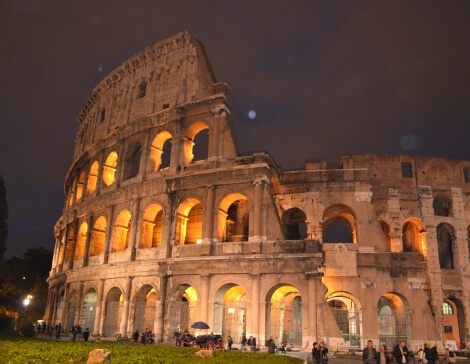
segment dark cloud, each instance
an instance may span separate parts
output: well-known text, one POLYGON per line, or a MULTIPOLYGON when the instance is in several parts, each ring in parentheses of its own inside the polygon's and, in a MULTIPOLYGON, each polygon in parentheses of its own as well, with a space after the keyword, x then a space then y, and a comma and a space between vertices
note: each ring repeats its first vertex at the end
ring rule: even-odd
POLYGON ((301 167, 308 157, 326 157, 334 163, 340 153, 371 152, 408 153, 464 159, 470 159, 467 137, 470 127, 469 89, 470 79, 470 27, 466 24, 470 14, 470 2, 415 1, 411 2, 339 1, 114 1, 78 1, 2 0, 0 5, 0 172, 4 177, 8 193, 10 235, 7 240, 7 256, 22 254, 27 247, 42 246, 54 248, 53 226, 63 207, 63 181, 70 164, 77 125, 76 116, 91 91, 102 78, 132 55, 151 44, 184 29, 188 29, 203 42, 218 80, 227 82, 233 90, 233 122, 241 152, 266 149, 283 168, 301 167), (248 118, 248 110, 256 110, 256 119, 248 118))

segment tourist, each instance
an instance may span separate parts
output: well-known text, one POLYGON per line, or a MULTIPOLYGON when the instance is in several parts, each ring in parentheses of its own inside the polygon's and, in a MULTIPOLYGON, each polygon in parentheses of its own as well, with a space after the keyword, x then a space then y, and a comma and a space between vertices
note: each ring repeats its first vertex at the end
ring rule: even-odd
POLYGON ((137 329, 133 335, 133 338, 135 342, 136 344, 138 340, 139 339, 140 335, 138 330, 137 329))
POLYGON ((60 339, 61 327, 62 329, 60 322, 59 323, 55 325, 56 339, 60 339))
POLYGON ((400 343, 395 346, 392 353, 395 358, 397 363, 401 364, 403 363, 407 363, 408 355, 408 349, 406 345, 405 341, 401 341, 400 343))
POLYGON ((117 344, 118 343, 122 343, 123 339, 121 334, 119 333, 116 337, 117 344))
POLYGON ((315 342, 313 343, 312 352, 312 362, 316 363, 315 362, 317 361, 318 353, 318 346, 317 342, 315 342))
POLYGON ((233 342, 233 340, 230 334, 229 336, 228 334, 227 341, 228 350, 231 350, 233 342))
POLYGON ((242 351, 244 351, 247 344, 247 339, 245 334, 242 335, 241 346, 240 351, 244 352, 242 351))
POLYGON ((423 364, 424 360, 424 352, 422 348, 419 348, 417 355, 418 353, 418 364, 423 364))
POLYGON ((364 364, 377 364, 377 352, 375 348, 374 349, 372 340, 368 340, 367 345, 363 350, 362 359, 364 364))
POLYGON ((317 363, 321 364, 325 364, 328 363, 328 358, 327 356, 328 352, 328 348, 326 348, 324 342, 320 342, 317 352, 317 363))
POLYGON ((274 341, 272 337, 270 337, 267 342, 268 349, 268 353, 270 354, 274 354, 275 352, 275 350, 276 346, 274 341))
POLYGON ((381 364, 389 364, 391 361, 388 355, 387 354, 387 348, 385 344, 383 342, 380 346, 380 351, 378 357, 378 363, 381 364))
POLYGON ((83 332, 83 335, 84 341, 88 341, 90 333, 89 330, 89 328, 85 328, 87 329, 83 332))

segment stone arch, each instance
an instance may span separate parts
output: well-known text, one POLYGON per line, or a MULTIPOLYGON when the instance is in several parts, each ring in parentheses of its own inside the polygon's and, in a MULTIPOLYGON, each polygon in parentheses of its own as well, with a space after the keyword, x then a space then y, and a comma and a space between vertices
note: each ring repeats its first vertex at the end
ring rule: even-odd
POLYGON ((231 193, 223 198, 219 204, 218 215, 218 240, 225 242, 237 242, 248 241, 249 229, 250 201, 243 194, 237 193, 231 193))
POLYGON ((94 161, 91 166, 88 175, 87 180, 86 195, 90 195, 94 193, 96 189, 98 179, 99 167, 99 163, 98 161, 94 161))
POLYGON ((62 229, 60 233, 59 244, 59 246, 57 258, 57 265, 59 265, 63 264, 63 258, 64 260, 63 253, 65 245, 65 230, 62 229))
POLYGON ((77 201, 81 199, 83 195, 84 186, 85 178, 86 174, 85 171, 82 171, 79 176, 79 178, 77 184, 76 199, 77 201))
POLYGON ((73 246, 75 238, 75 227, 70 224, 69 223, 67 238, 66 249, 65 258, 65 262, 67 262, 72 258, 73 250, 73 246))
POLYGON ((123 180, 127 180, 137 176, 139 173, 140 166, 140 162, 142 151, 141 143, 138 141, 134 141, 128 146, 126 154, 124 159, 123 172, 123 180))
POLYGON ((439 264, 441 269, 455 269, 454 255, 455 243, 456 239, 455 230, 453 226, 447 223, 441 223, 436 227, 437 237, 439 264))
POLYGON ((132 215, 131 215, 130 211, 126 210, 122 210, 116 218, 115 222, 112 243, 112 252, 118 252, 123 251, 127 249, 129 244, 130 228, 132 215))
POLYGON ((363 329, 362 328, 362 309, 359 300, 353 295, 344 291, 338 291, 330 294, 327 299, 329 307, 345 342, 349 342, 349 347, 356 348, 361 348, 362 344, 363 329))
POLYGON ((143 214, 141 225, 141 232, 140 237, 139 248, 147 248, 158 247, 161 243, 162 239, 163 219, 163 210, 160 204, 150 204, 145 210, 143 214))
POLYGON ((295 207, 296 208, 291 208, 284 212, 282 216, 282 221, 284 228, 286 240, 303 240, 307 238, 307 232, 306 215, 304 211, 300 209, 295 207))
POLYGON ((138 331, 142 332, 148 328, 154 332, 155 330, 155 325, 156 303, 158 298, 156 289, 152 285, 148 284, 144 284, 138 291, 134 298, 134 308, 133 329, 130 331, 140 330, 138 331))
POLYGON ((103 253, 105 244, 106 234, 107 222, 105 216, 100 216, 95 222, 92 229, 91 234, 90 251, 89 256, 95 256, 103 253))
POLYGON ((457 349, 461 350, 466 348, 465 328, 465 314, 464 307, 461 300, 451 295, 449 295, 445 300, 443 304, 443 315, 444 337, 445 340, 455 340, 457 345, 457 349), (449 305, 453 312, 449 312, 444 309, 446 304, 449 305))
POLYGON ((384 343, 390 347, 403 340, 409 345, 411 344, 411 323, 410 318, 409 305, 407 301, 403 296, 396 293, 388 292, 381 296, 378 302, 378 314, 379 336, 379 341, 384 343))
POLYGON ((103 181, 106 186, 111 186, 115 181, 115 177, 118 160, 118 156, 117 152, 113 151, 112 151, 107 157, 103 167, 103 181))
POLYGON ((92 333, 94 331, 96 311, 97 297, 97 291, 95 287, 90 287, 86 292, 83 299, 84 303, 83 304, 83 309, 81 314, 82 318, 82 326, 84 329, 89 328, 92 333))
POLYGON ((150 149, 149 164, 148 170, 151 172, 153 171, 157 171, 164 168, 169 167, 171 156, 171 149, 172 135, 167 131, 163 131, 156 135, 153 141, 150 149))
POLYGON ((388 245, 390 251, 392 251, 392 241, 391 236, 390 227, 388 224, 388 223, 381 219, 379 219, 379 222, 383 232, 388 245))
POLYGON ((115 286, 107 292, 105 302, 105 308, 103 324, 102 333, 102 337, 114 337, 119 333, 120 325, 122 317, 123 301, 123 290, 115 286))
POLYGON ((340 242, 345 243, 357 243, 357 238, 356 215, 352 209, 348 206, 343 204, 333 204, 324 211, 322 223, 323 231, 323 243, 336 243, 340 242))
POLYGON ((226 338, 230 334, 235 343, 241 343, 242 335, 246 334, 246 306, 247 296, 245 288, 235 283, 227 283, 223 285, 216 291, 214 299, 213 323, 213 330, 214 334, 219 334, 226 338))
POLYGON ((175 332, 179 332, 190 331, 192 324, 197 321, 198 293, 193 285, 185 284, 180 284, 174 288, 168 298, 167 303, 167 316, 169 325, 167 335, 169 338, 175 332))
POLYGON ((402 234, 403 252, 418 252, 423 253, 427 259, 426 233, 424 225, 419 219, 415 218, 408 218, 404 223, 402 229, 402 234))
MULTIPOLYGON (((200 132, 204 130, 209 129, 208 125, 204 122, 199 121, 195 122, 189 126, 185 134, 183 144, 183 164, 189 164, 193 161, 194 157, 194 152, 193 154, 195 144, 194 139, 200 132)), ((207 151, 210 145, 207 145, 207 151)))
POLYGON ((202 234, 203 212, 203 206, 201 202, 194 198, 188 198, 181 203, 178 208, 176 213, 175 234, 175 245, 197 244, 201 242, 202 234))
POLYGON ((76 311, 78 307, 78 295, 77 290, 74 289, 70 294, 69 297, 67 309, 67 313, 65 326, 63 326, 64 331, 67 332, 76 324, 78 324, 79 323, 75 323, 75 319, 76 311))
POLYGON ((76 243, 74 260, 77 260, 83 258, 86 242, 88 230, 88 224, 84 221, 80 226, 76 239, 76 243))
POLYGON ((302 297, 300 291, 295 287, 288 284, 284 284, 280 283, 271 288, 266 295, 266 337, 278 337, 294 347, 302 347, 302 297))
POLYGON ((75 192, 77 180, 74 178, 70 184, 68 190, 69 191, 68 198, 68 206, 72 206, 75 201, 75 192))
POLYGON ((441 194, 437 194, 434 198, 433 203, 434 216, 443 216, 447 217, 452 215, 452 200, 448 197, 445 195, 441 194))

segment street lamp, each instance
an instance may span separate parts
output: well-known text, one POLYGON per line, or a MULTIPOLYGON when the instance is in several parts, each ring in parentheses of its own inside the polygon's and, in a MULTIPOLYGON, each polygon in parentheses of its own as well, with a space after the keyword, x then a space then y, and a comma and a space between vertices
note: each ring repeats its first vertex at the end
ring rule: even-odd
POLYGON ((23 303, 25 307, 25 312, 27 309, 28 305, 29 305, 31 300, 33 297, 32 295, 28 295, 23 301, 23 303))

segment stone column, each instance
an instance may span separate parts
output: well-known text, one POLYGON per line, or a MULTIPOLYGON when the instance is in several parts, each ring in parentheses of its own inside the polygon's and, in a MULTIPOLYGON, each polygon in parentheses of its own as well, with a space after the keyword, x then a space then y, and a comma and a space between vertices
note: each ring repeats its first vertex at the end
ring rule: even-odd
POLYGON ((128 277, 126 284, 124 295, 123 308, 121 322, 119 331, 122 335, 124 339, 128 337, 128 332, 129 310, 129 306, 131 295, 132 283, 133 277, 128 277))
POLYGON ((93 216, 91 215, 87 218, 88 230, 86 236, 86 240, 84 252, 83 261, 83 267, 88 266, 89 258, 89 253, 91 241, 93 226, 93 216))
POLYGON ((150 140, 150 133, 147 133, 147 137, 146 137, 144 146, 142 146, 143 155, 141 157, 140 163, 139 170, 142 175, 142 181, 145 181, 147 177, 148 169, 148 164, 150 152, 151 147, 152 148, 150 140))
POLYGON ((175 193, 171 192, 167 194, 168 196, 168 206, 166 210, 165 209, 164 224, 162 234, 162 242, 159 248, 162 252, 160 257, 165 258, 169 258, 171 255, 171 241, 172 239, 174 226, 172 224, 173 219, 174 215, 173 206, 174 202, 174 194, 175 193))
POLYGON ((114 219, 114 205, 111 205, 108 210, 108 216, 106 230, 106 237, 104 249, 103 253, 104 255, 104 259, 103 264, 107 264, 109 259, 109 255, 110 247, 112 239, 112 236, 111 236, 113 229, 112 230, 114 219))
POLYGON ((260 274, 254 274, 249 276, 252 281, 251 294, 252 298, 251 321, 251 333, 247 333, 247 336, 252 335, 257 338, 258 345, 260 344, 259 339, 259 334, 260 332, 259 327, 259 323, 260 303, 261 305, 260 298, 260 274))
POLYGON ((44 317, 44 323, 45 321, 48 326, 50 323, 53 306, 54 292, 54 287, 49 287, 48 289, 48 293, 46 309, 44 317))
POLYGON ((102 309, 102 305, 104 290, 104 284, 105 280, 101 279, 99 283, 99 285, 97 295, 95 318, 93 331, 93 335, 97 335, 100 333, 102 326, 102 314, 101 316, 102 309))
POLYGON ((316 305, 317 299, 316 284, 316 280, 319 274, 315 272, 306 273, 308 282, 307 280, 308 288, 307 286, 308 302, 308 320, 307 324, 308 334, 312 343, 318 341, 317 332, 317 316, 316 305))
POLYGON ((165 338, 164 337, 164 318, 166 305, 167 283, 168 279, 166 275, 163 275, 160 279, 160 288, 158 293, 158 297, 156 302, 155 313, 154 329, 155 335, 155 342, 163 342, 165 338))
POLYGON ((213 126, 210 130, 210 134, 209 138, 210 144, 210 151, 208 157, 210 159, 217 159, 219 155, 219 148, 220 126, 220 122, 221 114, 225 111, 217 109, 213 111, 213 126))
POLYGON ((100 157, 98 161, 99 165, 97 178, 97 182, 95 192, 94 192, 96 196, 99 196, 100 194, 102 184, 104 183, 102 179, 103 179, 103 175, 104 165, 107 155, 106 156, 105 152, 102 152, 100 157))
POLYGON ((57 311, 57 307, 59 304, 60 300, 59 293, 60 287, 61 286, 57 285, 54 287, 54 291, 52 305, 53 303, 52 311, 52 315, 50 323, 51 325, 55 324, 56 320, 57 311))
POLYGON ((179 166, 180 166, 182 158, 180 155, 183 141, 182 140, 183 137, 180 130, 176 130, 173 135, 172 142, 171 155, 169 173, 174 175, 177 171, 179 166))
POLYGON ((254 216, 253 221, 254 225, 253 230, 253 239, 261 239, 261 218, 262 202, 262 198, 263 180, 257 180, 252 183, 255 185, 254 196, 254 216))
POLYGON ((64 298, 62 310, 60 320, 59 322, 61 323, 62 327, 63 330, 68 329, 64 326, 66 326, 66 321, 68 313, 68 307, 70 283, 66 283, 65 286, 64 294, 64 298))
POLYGON ((201 311, 200 313, 201 321, 206 322, 207 324, 208 316, 208 307, 209 295, 210 275, 208 274, 206 275, 200 275, 202 282, 201 296, 200 307, 201 311))
POLYGON ((136 255, 136 243, 137 239, 138 221, 140 221, 139 216, 140 200, 141 199, 137 198, 135 200, 132 219, 131 218, 130 227, 131 232, 130 236, 129 247, 131 250, 131 261, 135 261, 136 255))
POLYGON ((63 234, 64 243, 63 250, 61 254, 61 267, 60 271, 62 271, 65 266, 65 262, 66 254, 68 243, 68 238, 69 224, 66 224, 64 229, 63 232, 64 236, 63 234))
POLYGON ((79 219, 75 218, 73 223, 74 227, 74 234, 72 246, 70 259, 69 262, 68 269, 73 269, 74 264, 74 260, 76 247, 78 232, 78 228, 79 228, 78 224, 78 220, 79 219))
POLYGON ((204 220, 204 226, 202 240, 203 243, 209 243, 213 240, 214 232, 214 214, 215 192, 215 187, 211 185, 206 187, 207 191, 207 199, 205 215, 204 220))
POLYGON ((84 282, 80 282, 79 286, 78 295, 78 302, 75 314, 74 323, 75 324, 83 325, 82 324, 82 322, 81 318, 83 310, 84 300, 84 282))

